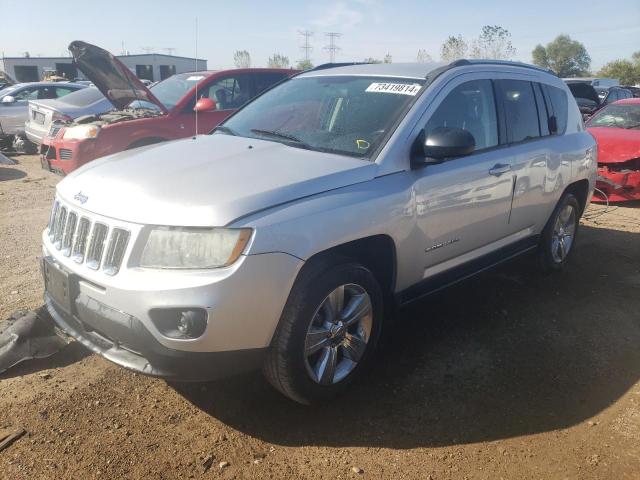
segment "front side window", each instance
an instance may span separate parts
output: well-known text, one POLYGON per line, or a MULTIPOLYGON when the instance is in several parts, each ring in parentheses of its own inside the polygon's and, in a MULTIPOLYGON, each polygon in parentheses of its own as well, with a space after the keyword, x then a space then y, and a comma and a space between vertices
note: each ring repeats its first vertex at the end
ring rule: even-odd
POLYGON ((515 143, 540 137, 540 129, 537 108, 532 84, 528 81, 516 80, 498 80, 497 83, 499 87, 498 91, 504 106, 509 143, 515 143))
POLYGON ((636 129, 640 128, 640 105, 636 104, 617 104, 606 106, 589 119, 587 123, 587 127, 608 127, 630 129, 636 129))
POLYGON ((215 81, 198 91, 198 98, 210 98, 216 102, 216 108, 220 110, 237 109, 245 103, 251 98, 250 77, 246 75, 240 75, 232 77, 226 77, 215 81))
POLYGON ((435 129, 441 127, 458 128, 466 130, 473 135, 475 142, 475 149, 480 150, 498 145, 498 127, 493 90, 491 80, 474 80, 462 84, 454 88, 441 103, 426 124, 425 133, 427 137, 435 129))
POLYGON ((294 78, 269 91, 249 104, 224 123, 218 130, 223 133, 284 143, 296 147, 368 158, 405 113, 425 83, 422 79, 388 78, 357 76, 317 76, 294 78))
POLYGON ((14 95, 16 101, 23 101, 36 100, 38 97, 38 89, 36 88, 25 88, 14 95))

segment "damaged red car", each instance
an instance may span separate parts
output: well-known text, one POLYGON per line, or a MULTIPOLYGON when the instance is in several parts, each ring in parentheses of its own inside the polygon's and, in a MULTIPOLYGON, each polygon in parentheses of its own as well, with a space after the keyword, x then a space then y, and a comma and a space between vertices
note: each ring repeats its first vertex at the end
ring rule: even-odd
POLYGON ((209 132, 242 105, 266 89, 298 72, 290 69, 269 69, 253 68, 217 71, 200 71, 176 74, 149 89, 123 64, 110 53, 96 46, 80 41, 74 41, 68 46, 75 64, 114 106, 115 110, 103 114, 80 117, 65 124, 54 124, 42 143, 40 153, 43 168, 59 174, 65 175, 91 160, 125 150, 176 139, 209 132))
POLYGON ((606 198, 596 190, 592 201, 601 202, 607 201, 616 202, 634 200, 640 200, 640 98, 632 98, 614 102, 604 107, 588 120, 586 124, 588 130, 596 139, 598 146, 598 177, 596 187, 605 194, 606 198))

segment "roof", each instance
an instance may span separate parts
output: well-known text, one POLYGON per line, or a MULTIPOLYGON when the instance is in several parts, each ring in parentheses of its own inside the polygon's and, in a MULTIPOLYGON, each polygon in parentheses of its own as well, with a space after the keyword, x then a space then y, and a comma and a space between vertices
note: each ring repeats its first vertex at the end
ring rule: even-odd
MULTIPOLYGON (((180 59, 192 60, 196 60, 200 62, 205 62, 208 60, 199 58, 187 57, 157 53, 145 53, 143 54, 118 55, 114 56, 119 59, 123 59, 135 57, 141 57, 156 56, 180 59)), ((31 61, 46 60, 65 61, 70 63, 74 60, 70 57, 53 57, 41 56, 19 57, 13 57, 5 56, 0 58, 0 60, 24 60, 31 61)))
POLYGON ((14 88, 19 87, 19 88, 27 86, 45 86, 43 87, 52 86, 58 86, 58 87, 67 85, 71 85, 80 88, 86 87, 86 85, 78 84, 74 82, 70 81, 60 81, 58 82, 24 82, 11 85, 8 87, 14 88))
POLYGON ((517 67, 531 69, 544 73, 553 74, 552 72, 533 65, 518 62, 489 60, 459 60, 449 64, 440 62, 420 63, 404 63, 374 64, 358 63, 332 67, 329 65, 324 65, 319 68, 313 69, 300 75, 302 77, 324 76, 337 75, 355 75, 384 76, 404 78, 424 79, 432 72, 437 69, 445 70, 451 68, 477 65, 478 66, 489 65, 494 66, 517 67))
POLYGON ((612 103, 613 104, 625 104, 640 105, 640 98, 632 97, 634 98, 630 98, 618 100, 612 103))

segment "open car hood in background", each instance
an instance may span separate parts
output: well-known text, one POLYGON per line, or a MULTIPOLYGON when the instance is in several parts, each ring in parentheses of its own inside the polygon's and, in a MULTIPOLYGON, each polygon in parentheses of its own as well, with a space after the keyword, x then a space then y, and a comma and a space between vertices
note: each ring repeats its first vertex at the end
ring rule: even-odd
POLYGON ((601 102, 597 92, 593 86, 589 84, 580 82, 574 83, 567 83, 567 85, 570 90, 575 98, 582 98, 594 101, 599 106, 601 102))
POLYGON ((167 113, 166 108, 136 76, 121 62, 106 50, 82 41, 72 41, 68 48, 72 55, 75 63, 82 72, 118 110, 122 110, 135 100, 145 101, 156 105, 162 112, 167 113))

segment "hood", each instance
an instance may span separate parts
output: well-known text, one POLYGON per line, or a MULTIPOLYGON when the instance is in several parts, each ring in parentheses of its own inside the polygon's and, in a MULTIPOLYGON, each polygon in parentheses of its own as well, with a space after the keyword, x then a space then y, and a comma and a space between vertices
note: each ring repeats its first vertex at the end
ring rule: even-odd
POLYGON ((635 130, 610 127, 589 127, 587 130, 593 135, 596 140, 598 147, 598 163, 616 163, 625 162, 632 159, 640 158, 640 130, 635 130))
POLYGON ((73 41, 68 48, 72 55, 75 63, 82 72, 118 110, 122 110, 135 100, 145 101, 154 104, 159 107, 162 112, 167 113, 166 108, 136 76, 121 62, 110 53, 96 46, 80 41, 73 41))
POLYGON ((58 186, 58 194, 66 201, 92 212, 117 219, 142 224, 181 226, 225 226, 239 218, 261 210, 301 198, 372 179, 378 170, 375 163, 350 157, 304 150, 269 141, 215 134, 154 145, 120 153, 91 162, 65 178, 58 186), (82 206, 73 198, 80 192, 88 198, 82 206))
POLYGON ((593 86, 587 83, 578 82, 574 83, 567 83, 568 87, 575 98, 583 98, 594 101, 598 106, 600 103, 600 99, 597 92, 593 86))

